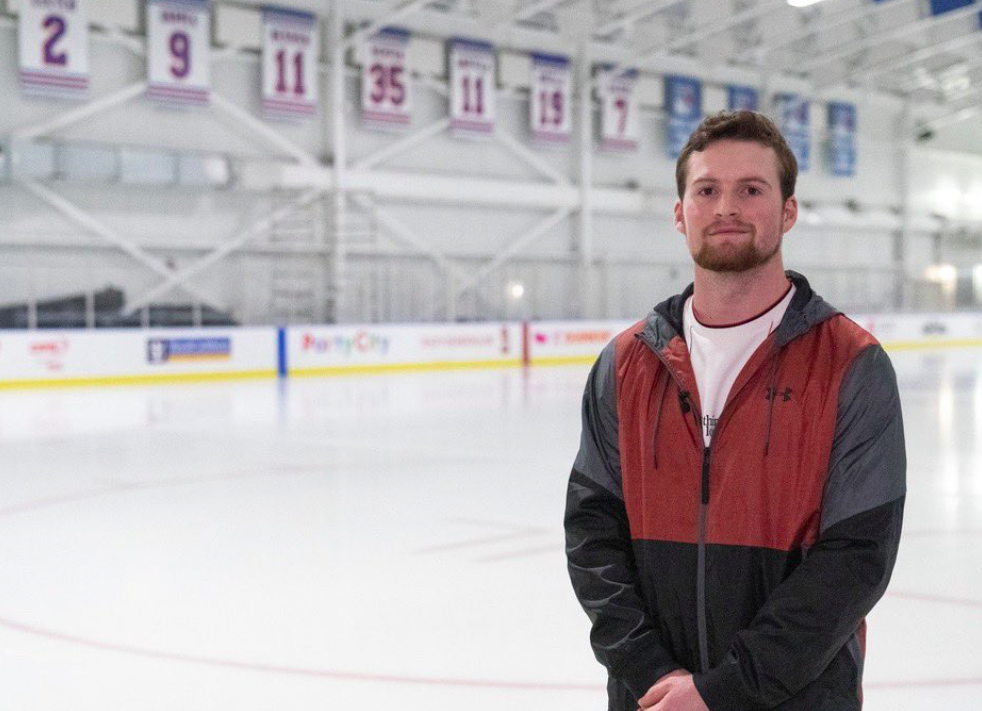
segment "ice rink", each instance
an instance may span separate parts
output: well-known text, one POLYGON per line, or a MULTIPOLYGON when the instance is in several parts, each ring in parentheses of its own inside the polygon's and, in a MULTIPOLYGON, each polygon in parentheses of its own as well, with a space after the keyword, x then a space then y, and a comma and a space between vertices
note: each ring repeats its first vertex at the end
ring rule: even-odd
MULTIPOLYGON (((0 392, 0 694, 4 711, 347 709, 597 711, 606 708, 605 674, 588 647, 588 621, 574 599, 565 568, 562 525, 565 485, 579 437, 579 402, 588 366, 176 386, 0 392)), ((865 708, 869 711, 976 711, 982 700, 982 348, 891 352, 903 394, 909 465, 904 541, 889 592, 869 618, 865 708)))

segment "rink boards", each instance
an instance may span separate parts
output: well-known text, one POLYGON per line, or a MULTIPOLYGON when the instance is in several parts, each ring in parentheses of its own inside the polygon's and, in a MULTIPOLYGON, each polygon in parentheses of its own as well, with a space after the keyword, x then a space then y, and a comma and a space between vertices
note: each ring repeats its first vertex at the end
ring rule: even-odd
MULTIPOLYGON (((105 385, 285 377, 301 377, 534 365, 554 365, 592 362, 603 347, 632 321, 543 321, 442 324, 204 328, 194 329, 0 331, 0 388, 13 388, 82 385, 105 385)), ((853 319, 876 336, 889 349, 982 346, 982 313, 852 315, 853 319)))

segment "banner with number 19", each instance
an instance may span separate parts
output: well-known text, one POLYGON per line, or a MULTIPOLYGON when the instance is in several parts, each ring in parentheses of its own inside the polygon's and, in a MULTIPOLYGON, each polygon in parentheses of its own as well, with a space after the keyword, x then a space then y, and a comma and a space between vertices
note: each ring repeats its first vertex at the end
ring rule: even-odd
POLYGON ((316 17, 309 13, 269 6, 264 6, 263 13, 262 94, 264 115, 271 119, 310 118, 316 114, 318 98, 318 75, 319 35, 316 17))
POLYGON ((207 0, 148 0, 148 34, 149 96, 161 102, 182 105, 203 105, 208 103, 210 78, 210 18, 207 0))
POLYGON ((85 97, 89 81, 88 52, 88 30, 85 0, 21 0, 18 30, 20 79, 23 90, 30 93, 67 97, 85 97))
POLYGON ((541 54, 533 54, 530 84, 530 131, 534 140, 541 143, 569 143, 572 127, 571 115, 572 105, 572 79, 570 63, 566 57, 541 54))

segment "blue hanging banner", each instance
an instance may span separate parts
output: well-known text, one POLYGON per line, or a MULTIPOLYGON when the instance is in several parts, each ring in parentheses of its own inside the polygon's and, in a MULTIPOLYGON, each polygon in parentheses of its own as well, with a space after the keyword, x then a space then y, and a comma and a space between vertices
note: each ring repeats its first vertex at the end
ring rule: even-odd
POLYGON ((797 160, 800 171, 808 171, 810 164, 810 138, 809 101, 796 94, 780 94, 775 97, 775 108, 778 119, 778 126, 797 160))
POLYGON ((853 103, 831 102, 827 105, 828 137, 827 149, 828 153, 828 164, 831 174, 835 176, 850 177, 855 175, 857 155, 856 144, 856 107, 853 103))
POLYGON ((759 94, 754 87, 730 85, 728 88, 728 107, 730 111, 738 111, 740 110, 759 111, 759 94))
MULTIPOLYGON (((982 9, 982 4, 976 0, 931 0, 930 5, 932 15, 936 16, 974 5, 978 5, 982 9)), ((979 12, 978 19, 980 28, 982 28, 982 11, 979 12)))
POLYGON ((668 134, 667 149, 669 157, 674 159, 678 157, 692 133, 698 126, 702 119, 702 99, 701 82, 694 78, 678 76, 665 76, 665 104, 668 114, 668 134))

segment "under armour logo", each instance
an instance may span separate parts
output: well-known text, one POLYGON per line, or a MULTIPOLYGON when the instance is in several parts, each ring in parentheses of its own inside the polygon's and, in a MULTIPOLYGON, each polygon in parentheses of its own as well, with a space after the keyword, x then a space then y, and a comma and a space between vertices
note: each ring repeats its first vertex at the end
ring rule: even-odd
POLYGON ((792 388, 786 387, 783 392, 779 392, 776 388, 768 388, 766 392, 765 397, 768 401, 772 400, 774 397, 781 396, 784 402, 788 402, 791 400, 792 388))

